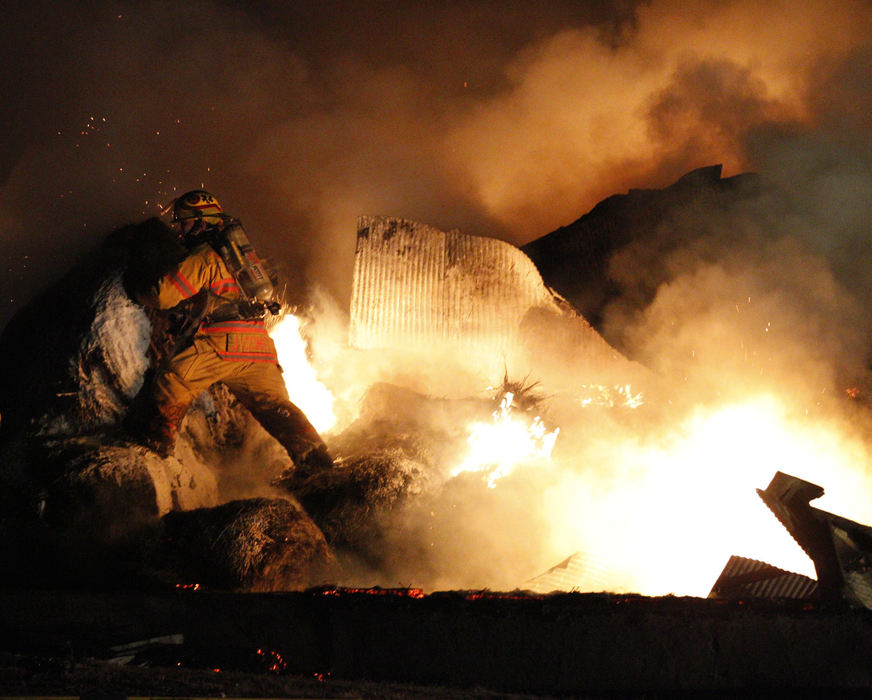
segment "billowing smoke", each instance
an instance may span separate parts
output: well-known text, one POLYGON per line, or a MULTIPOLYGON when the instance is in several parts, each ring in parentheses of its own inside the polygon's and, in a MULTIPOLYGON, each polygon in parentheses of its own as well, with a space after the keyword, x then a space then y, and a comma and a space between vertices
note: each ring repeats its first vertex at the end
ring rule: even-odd
POLYGON ((842 124, 864 131, 870 9, 866 3, 699 3, 691 10, 674 3, 583 3, 515 4, 511 10, 489 0, 429 11, 408 3, 249 3, 245 9, 202 0, 181 10, 165 3, 101 3, 84 13, 37 2, 9 14, 2 45, 5 130, 1 152, 0 222, 8 267, 3 295, 4 319, 72 258, 83 256, 110 228, 154 214, 178 192, 203 185, 214 191, 227 209, 241 218, 267 253, 283 263, 300 288, 319 280, 343 303, 348 294, 355 219, 362 214, 392 214, 522 244, 576 218, 603 197, 637 186, 661 186, 701 163, 724 162, 727 173, 772 165, 751 132, 773 124, 804 134, 819 126, 843 135, 842 124))

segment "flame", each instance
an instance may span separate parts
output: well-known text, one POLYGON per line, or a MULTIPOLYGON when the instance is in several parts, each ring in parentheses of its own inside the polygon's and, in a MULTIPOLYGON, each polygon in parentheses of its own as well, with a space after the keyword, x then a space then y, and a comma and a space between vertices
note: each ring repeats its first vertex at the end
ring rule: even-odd
MULTIPOLYGON (((467 453, 449 474, 478 473, 489 488, 521 466, 539 467, 534 485, 550 534, 542 549, 564 557, 566 552, 583 551, 590 562, 608 565, 609 573, 600 590, 658 595, 670 594, 706 596, 731 554, 755 559, 816 578, 813 564, 757 496, 779 470, 823 486, 828 493, 812 505, 864 523, 872 523, 872 503, 865 497, 872 489, 872 480, 865 475, 872 456, 859 430, 817 415, 804 415, 773 395, 760 395, 726 405, 696 407, 682 419, 655 433, 595 432, 561 458, 552 461, 552 452, 561 429, 548 430, 542 418, 520 410, 515 392, 506 392, 490 420, 467 425, 467 453)), ((321 432, 337 425, 333 395, 321 381, 309 355, 300 319, 288 315, 272 331, 291 398, 321 432)), ((589 385, 582 386, 580 405, 637 408, 645 401, 630 385, 589 385)), ((852 387, 845 394, 860 393, 852 387)))
POLYGON ((864 522, 871 522, 872 508, 868 502, 869 481, 858 467, 869 460, 860 437, 847 435, 839 427, 791 417, 782 403, 770 396, 761 396, 736 404, 697 411, 654 445, 627 442, 615 448, 610 457, 621 466, 620 480, 608 489, 593 485, 581 474, 566 475, 545 497, 554 533, 566 551, 584 540, 594 559, 614 563, 632 575, 627 588, 652 596, 671 593, 706 596, 732 553, 761 561, 816 578, 812 563, 756 495, 756 488, 765 488, 777 470, 823 485, 829 494, 812 505, 864 522), (596 533, 587 532, 596 523, 596 533))
POLYGON ((465 472, 488 472, 488 488, 494 488, 497 480, 507 475, 521 463, 549 459, 560 428, 549 432, 538 415, 529 422, 523 415, 511 411, 514 400, 513 392, 506 392, 498 408, 492 415, 492 422, 475 422, 470 427, 470 434, 467 440, 470 449, 466 457, 451 473, 452 477, 465 472))
POLYGON ((336 425, 337 419, 334 409, 334 398, 330 391, 319 379, 316 372, 309 359, 306 341, 302 335, 300 319, 294 315, 288 314, 269 332, 274 342, 290 398, 304 413, 315 428, 322 433, 327 432, 336 425))

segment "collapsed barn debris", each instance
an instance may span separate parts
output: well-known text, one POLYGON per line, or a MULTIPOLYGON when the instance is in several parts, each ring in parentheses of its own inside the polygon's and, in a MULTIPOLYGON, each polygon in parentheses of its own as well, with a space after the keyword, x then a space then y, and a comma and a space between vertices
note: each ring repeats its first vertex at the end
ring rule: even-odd
POLYGON ((812 507, 809 502, 825 494, 822 487, 794 476, 778 471, 766 489, 757 489, 758 495, 813 562, 817 576, 816 580, 760 562, 737 556, 731 557, 712 589, 709 597, 720 599, 792 599, 814 601, 830 606, 848 605, 852 607, 872 609, 872 528, 843 517, 812 507))
POLYGON ((523 583, 522 588, 538 594, 547 594, 559 591, 597 591, 608 590, 608 581, 612 579, 613 573, 608 565, 595 560, 588 554, 581 552, 575 552, 567 558, 551 567, 546 571, 523 583))
MULTIPOLYGON (((519 345, 524 317, 535 307, 557 314, 567 313, 568 307, 546 288, 533 262, 517 248, 497 239, 468 235, 455 230, 445 232, 415 221, 386 217, 361 217, 358 223, 349 335, 351 344, 361 348, 428 345, 439 341, 459 345, 482 344, 495 353, 501 353, 519 345)), ((605 350, 605 343, 590 329, 591 340, 605 350)))
POLYGON ((765 490, 758 489, 758 493, 768 507, 812 560, 817 574, 821 599, 826 602, 833 603, 844 600, 853 605, 872 609, 872 528, 834 514, 810 506, 810 501, 820 497, 825 493, 822 487, 778 471, 765 490))

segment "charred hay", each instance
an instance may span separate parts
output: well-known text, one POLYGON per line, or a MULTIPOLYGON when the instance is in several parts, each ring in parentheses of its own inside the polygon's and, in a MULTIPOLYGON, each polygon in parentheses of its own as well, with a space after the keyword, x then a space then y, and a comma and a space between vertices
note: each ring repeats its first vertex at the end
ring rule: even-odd
POLYGON ((342 456, 338 468, 312 477, 295 489, 294 494, 321 529, 333 547, 350 552, 377 567, 386 555, 385 532, 395 525, 390 518, 411 504, 435 494, 444 482, 449 467, 465 445, 466 434, 462 428, 474 417, 485 419, 494 408, 488 397, 474 400, 455 400, 427 396, 407 388, 380 382, 371 387, 362 401, 359 418, 331 442, 333 449, 342 456))
POLYGON ((260 498, 235 501, 215 507, 168 513, 162 520, 155 556, 157 566, 166 566, 181 585, 197 584, 210 588, 257 591, 284 590, 301 590, 334 579, 338 574, 337 563, 323 535, 303 510, 289 500, 260 498))

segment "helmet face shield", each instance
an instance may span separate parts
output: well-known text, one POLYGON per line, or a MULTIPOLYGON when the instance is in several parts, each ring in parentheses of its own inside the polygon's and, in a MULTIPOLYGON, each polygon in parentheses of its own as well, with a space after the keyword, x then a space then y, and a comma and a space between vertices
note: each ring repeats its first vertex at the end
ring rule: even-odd
POLYGON ((208 224, 220 224, 223 210, 219 202, 208 192, 204 190, 193 190, 182 195, 176 199, 173 205, 172 223, 176 223, 190 219, 203 219, 208 224))

